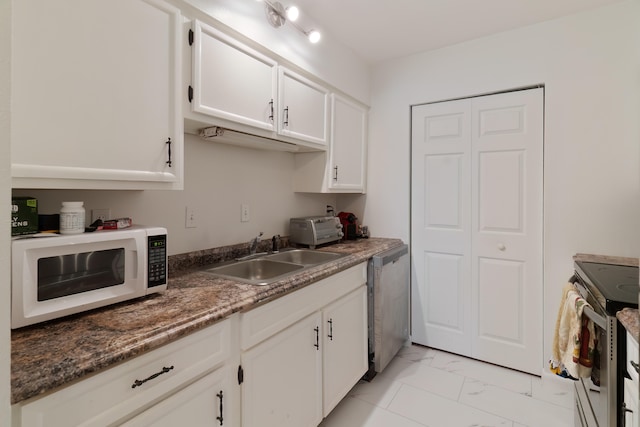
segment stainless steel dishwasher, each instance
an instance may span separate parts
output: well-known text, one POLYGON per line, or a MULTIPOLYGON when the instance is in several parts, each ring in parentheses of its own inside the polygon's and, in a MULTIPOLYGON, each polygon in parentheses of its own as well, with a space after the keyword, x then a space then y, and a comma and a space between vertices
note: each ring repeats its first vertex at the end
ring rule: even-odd
POLYGON ((368 303, 369 369, 363 378, 368 381, 384 369, 402 347, 409 339, 410 297, 409 266, 408 245, 403 245, 372 257, 368 263, 368 303))

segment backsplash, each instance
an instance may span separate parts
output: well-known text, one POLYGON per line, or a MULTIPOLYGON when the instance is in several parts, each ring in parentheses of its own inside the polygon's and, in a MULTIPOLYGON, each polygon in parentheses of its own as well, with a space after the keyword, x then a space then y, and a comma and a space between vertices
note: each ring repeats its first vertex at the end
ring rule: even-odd
MULTIPOLYGON (((243 243, 202 250, 199 250, 181 254, 173 255, 168 257, 168 264, 169 276, 183 271, 206 266, 211 264, 229 261, 245 256, 249 254, 249 247, 248 243, 243 243)), ((257 252, 269 252, 272 248, 272 244, 271 239, 264 239, 258 245, 257 252)), ((290 245, 288 236, 280 236, 280 248, 286 248, 290 245)))

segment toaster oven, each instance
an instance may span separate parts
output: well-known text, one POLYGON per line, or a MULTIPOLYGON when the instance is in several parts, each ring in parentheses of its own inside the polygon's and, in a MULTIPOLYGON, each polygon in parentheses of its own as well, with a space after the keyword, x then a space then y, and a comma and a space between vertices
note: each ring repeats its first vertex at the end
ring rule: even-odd
POLYGON ((306 245, 315 250, 316 246, 340 240, 344 235, 342 229, 342 225, 338 217, 330 216, 310 216, 312 217, 290 218, 290 243, 306 245))

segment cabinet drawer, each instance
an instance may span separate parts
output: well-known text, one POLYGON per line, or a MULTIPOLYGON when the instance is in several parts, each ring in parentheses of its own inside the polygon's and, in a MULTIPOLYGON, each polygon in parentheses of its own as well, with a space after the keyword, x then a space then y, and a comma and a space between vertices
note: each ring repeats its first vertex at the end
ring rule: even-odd
POLYGON ((118 424, 121 420, 145 409, 162 398, 219 366, 229 357, 231 344, 231 318, 128 361, 43 397, 21 405, 20 412, 21 425, 31 427, 98 426, 102 427, 118 424))
POLYGON ((243 351, 250 348, 317 310, 357 288, 366 282, 366 262, 357 265, 311 285, 275 300, 243 314, 241 320, 241 347, 243 351))
POLYGON ((637 369, 640 363, 640 353, 638 343, 631 335, 628 331, 626 334, 627 350, 627 370, 632 380, 637 384, 639 381, 639 374, 637 369))

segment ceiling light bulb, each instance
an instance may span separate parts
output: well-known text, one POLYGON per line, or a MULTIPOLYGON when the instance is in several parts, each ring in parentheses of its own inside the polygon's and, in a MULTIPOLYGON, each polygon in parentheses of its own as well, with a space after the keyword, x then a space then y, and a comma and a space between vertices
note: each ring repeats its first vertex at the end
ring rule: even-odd
POLYGON ((321 33, 316 30, 312 30, 308 32, 308 37, 310 42, 313 43, 317 43, 319 42, 321 38, 321 33))
POLYGON ((290 21, 294 22, 298 19, 299 15, 299 9, 295 6, 291 6, 286 9, 286 13, 287 17, 290 21))

